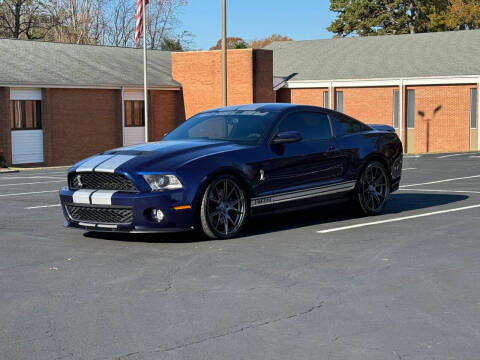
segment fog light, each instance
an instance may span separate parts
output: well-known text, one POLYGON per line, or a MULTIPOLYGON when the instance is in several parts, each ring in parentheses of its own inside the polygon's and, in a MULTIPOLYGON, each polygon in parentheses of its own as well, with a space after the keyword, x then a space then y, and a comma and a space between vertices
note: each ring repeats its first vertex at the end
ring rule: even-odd
POLYGON ((157 222, 161 222, 164 218, 164 214, 161 210, 157 209, 152 209, 151 213, 152 217, 153 220, 157 222))

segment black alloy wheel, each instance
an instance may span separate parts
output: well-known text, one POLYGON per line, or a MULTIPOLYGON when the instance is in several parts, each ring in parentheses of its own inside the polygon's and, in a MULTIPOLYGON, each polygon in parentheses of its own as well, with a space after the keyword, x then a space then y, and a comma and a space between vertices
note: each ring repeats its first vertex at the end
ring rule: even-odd
POLYGON ((384 166, 384 165, 377 161, 373 161, 366 166, 361 175, 357 185, 357 190, 356 199, 361 211, 367 215, 377 215, 383 210, 387 200, 388 200, 390 193, 390 179, 384 166))
POLYGON ((240 184, 235 177, 228 175, 222 175, 211 183, 205 191, 200 210, 200 220, 202 231, 209 237, 214 239, 218 238, 225 239, 234 237, 241 231, 245 224, 248 212, 248 197, 240 184))

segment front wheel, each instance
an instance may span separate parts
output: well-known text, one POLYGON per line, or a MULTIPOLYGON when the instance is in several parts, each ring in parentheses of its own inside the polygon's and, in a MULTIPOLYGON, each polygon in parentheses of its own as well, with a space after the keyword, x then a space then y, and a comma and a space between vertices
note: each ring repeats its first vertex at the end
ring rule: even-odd
POLYGON ((359 179, 357 184, 355 198, 359 208, 365 215, 376 215, 382 212, 390 194, 390 179, 384 166, 384 165, 377 161, 373 161, 366 166, 359 179))
POLYGON ((243 187, 235 177, 228 175, 222 175, 211 183, 206 189, 203 195, 200 211, 200 226, 202 231, 209 237, 215 239, 226 239, 231 238, 239 234, 242 230, 246 222, 248 211, 248 198, 243 187))

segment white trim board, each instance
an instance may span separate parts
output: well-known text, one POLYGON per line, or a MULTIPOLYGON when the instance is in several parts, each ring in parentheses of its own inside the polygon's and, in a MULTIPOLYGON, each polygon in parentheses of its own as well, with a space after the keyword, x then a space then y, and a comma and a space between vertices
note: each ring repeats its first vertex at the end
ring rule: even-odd
MULTIPOLYGON (((113 85, 91 85, 93 86, 85 85, 74 85, 42 84, 30 84, 26 85, 14 83, 0 83, 0 87, 23 88, 44 88, 67 89, 107 89, 120 90, 122 87, 122 85, 115 86, 113 85)), ((158 86, 150 85, 147 90, 174 90, 178 91, 181 90, 181 86, 158 86)), ((124 86, 126 89, 131 88, 136 88, 138 87, 133 85, 131 86, 124 86)))
POLYGON ((326 80, 291 80, 286 83, 286 87, 291 89, 300 88, 327 88, 330 86, 337 87, 376 87, 399 86, 402 82, 404 86, 423 85, 437 85, 460 84, 478 84, 478 76, 461 76, 459 77, 429 77, 407 78, 372 79, 348 79, 326 80))

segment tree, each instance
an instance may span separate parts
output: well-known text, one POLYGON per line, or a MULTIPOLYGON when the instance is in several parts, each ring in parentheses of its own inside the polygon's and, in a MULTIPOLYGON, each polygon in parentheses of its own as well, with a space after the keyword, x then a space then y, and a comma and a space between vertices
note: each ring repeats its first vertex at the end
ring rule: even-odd
MULTIPOLYGON (((135 46, 134 41, 136 4, 135 0, 0 0, 0 37, 15 38, 38 39, 70 43, 122 46, 135 46)), ((187 47, 191 42, 194 35, 185 31, 177 31, 181 24, 179 20, 179 14, 182 8, 187 5, 187 0, 151 0, 146 9, 147 16, 146 27, 147 46, 151 49, 155 49, 165 47, 178 49, 187 47)))
POLYGON ((165 39, 174 40, 178 40, 183 48, 189 45, 193 36, 190 32, 185 31, 178 33, 177 29, 181 23, 179 19, 179 14, 182 8, 188 4, 187 0, 159 0, 155 1, 151 1, 147 8, 148 15, 146 24, 147 40, 147 44, 150 49, 155 49, 160 48, 165 39))
POLYGON ((106 43, 115 46, 133 46, 135 19, 134 15, 135 13, 135 2, 130 0, 114 0, 109 2, 109 4, 106 29, 106 43))
POLYGON ((480 29, 480 0, 452 0, 449 7, 445 14, 437 15, 434 19, 438 21, 440 25, 444 27, 445 30, 457 30, 480 29))
POLYGON ((29 0, 5 0, 0 3, 0 36, 11 38, 41 39, 45 38, 49 31, 57 24, 57 20, 50 16, 44 2, 29 0))
MULTIPOLYGON (((243 39, 239 37, 227 37, 227 49, 243 49, 248 48, 248 43, 243 39)), ((221 39, 217 41, 216 45, 210 48, 210 50, 218 50, 222 49, 222 39, 221 39)))
POLYGON ((337 17, 327 29, 333 32, 338 36, 347 36, 351 34, 356 34, 361 36, 372 35, 413 33, 432 31, 443 31, 442 24, 432 22, 432 18, 437 14, 445 13, 448 9, 450 2, 449 0, 330 0, 330 10, 337 13, 337 17))
POLYGON ((278 41, 292 41, 292 39, 286 36, 283 36, 278 34, 275 34, 263 39, 252 40, 249 47, 254 48, 263 48, 273 42, 278 41))
POLYGON ((160 46, 160 49, 166 51, 183 51, 183 48, 181 43, 179 39, 176 39, 164 38, 160 46))

